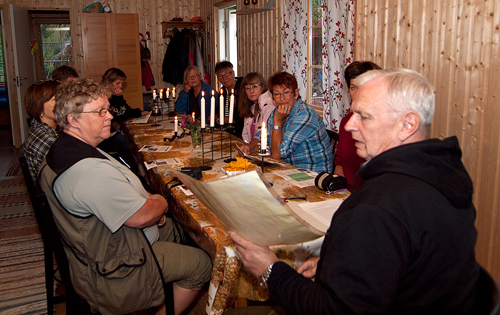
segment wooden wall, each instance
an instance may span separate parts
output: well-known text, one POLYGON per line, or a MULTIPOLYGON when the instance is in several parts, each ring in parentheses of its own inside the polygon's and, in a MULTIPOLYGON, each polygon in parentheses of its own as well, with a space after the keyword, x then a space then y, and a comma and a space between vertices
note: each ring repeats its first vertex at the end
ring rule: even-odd
POLYGON ((474 182, 474 200, 477 210, 478 241, 476 247, 477 260, 484 266, 500 281, 500 223, 499 208, 500 186, 500 104, 499 99, 500 83, 498 79, 500 68, 499 50, 500 22, 500 2, 493 0, 463 1, 427 0, 392 1, 383 0, 358 0, 356 8, 356 25, 355 60, 372 60, 384 68, 395 67, 404 67, 413 69, 425 75, 435 87, 436 99, 436 111, 433 122, 432 137, 443 138, 454 135, 458 137, 463 153, 463 161, 474 182))
MULTIPOLYGON (((170 20, 175 17, 180 17, 187 21, 196 16, 200 16, 200 3, 205 1, 195 0, 110 0, 102 3, 109 3, 113 13, 137 13, 139 17, 139 31, 145 35, 149 30, 152 40, 147 44, 152 56, 150 64, 156 83, 156 88, 163 88, 168 85, 162 81, 161 69, 167 41, 162 38, 161 22, 170 20)), ((12 31, 10 25, 10 15, 9 4, 36 10, 68 10, 70 14, 73 45, 73 66, 79 71, 80 75, 84 75, 83 59, 81 55, 83 52, 81 32, 81 21, 80 14, 86 6, 94 2, 85 0, 0 0, 0 7, 3 13, 4 37, 6 45, 5 57, 10 68, 5 70, 12 79, 14 76, 12 44, 12 31)), ((20 146, 20 136, 18 130, 18 119, 13 120, 15 145, 20 146)), ((17 100, 12 100, 11 108, 14 114, 18 107, 17 100)), ((13 81, 9 81, 9 88, 14 89, 13 81)))

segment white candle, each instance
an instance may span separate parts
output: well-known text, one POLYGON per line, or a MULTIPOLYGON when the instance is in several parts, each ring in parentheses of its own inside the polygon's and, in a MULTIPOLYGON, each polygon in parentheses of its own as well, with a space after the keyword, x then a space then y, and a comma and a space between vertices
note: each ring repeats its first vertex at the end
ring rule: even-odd
POLYGON ((261 153, 266 153, 267 145, 267 130, 265 124, 265 122, 262 122, 261 135, 261 153))
POLYGON ((161 99, 162 101, 163 89, 160 89, 159 97, 160 101, 161 99))
POLYGON ((193 112, 192 115, 192 120, 194 123, 195 119, 195 112, 193 112))
POLYGON ((173 87, 172 93, 174 100, 176 97, 176 89, 177 88, 173 87))
POLYGON ((156 100, 156 90, 153 90, 153 100, 156 100))
POLYGON ((204 91, 202 91, 201 96, 201 103, 200 107, 201 113, 201 128, 204 129, 205 127, 205 111, 206 107, 204 95, 204 91))
POLYGON ((215 112, 215 101, 214 90, 212 90, 211 104, 210 127, 214 127, 214 126, 215 118, 214 120, 215 112))
POLYGON ((175 116, 174 121, 174 132, 177 133, 178 129, 178 120, 177 116, 175 116))
POLYGON ((233 123, 234 104, 234 89, 232 89, 230 98, 230 102, 229 107, 230 107, 229 112, 229 122, 230 124, 233 123))
POLYGON ((166 93, 166 98, 169 99, 170 90, 171 89, 167 88, 166 93))
POLYGON ((220 116, 219 114, 220 124, 221 126, 224 125, 224 100, 223 91, 221 88, 220 93, 220 101, 219 99, 220 107, 220 116))

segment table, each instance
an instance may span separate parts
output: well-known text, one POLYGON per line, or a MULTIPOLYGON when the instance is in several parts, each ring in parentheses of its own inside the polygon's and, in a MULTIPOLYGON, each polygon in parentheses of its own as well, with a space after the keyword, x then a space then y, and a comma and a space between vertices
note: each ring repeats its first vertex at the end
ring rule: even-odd
MULTIPOLYGON (((180 187, 166 189, 167 184, 171 182, 174 178, 171 172, 187 166, 195 167, 203 164, 202 152, 201 148, 193 148, 190 137, 179 138, 169 142, 164 141, 165 136, 169 138, 173 135, 173 119, 162 120, 159 127, 151 126, 153 117, 148 124, 122 124, 121 128, 126 138, 130 149, 137 159, 141 172, 146 178, 154 191, 163 195, 167 198, 173 215, 199 246, 208 252, 212 259, 213 269, 209 289, 209 302, 207 306, 207 314, 222 314, 226 308, 230 308, 237 297, 261 301, 269 299, 269 292, 258 284, 258 280, 242 268, 240 262, 236 256, 234 244, 228 235, 228 231, 222 222, 193 195, 187 196, 180 187), (169 166, 162 166, 145 171, 144 162, 167 158, 176 158, 180 160, 181 164, 169 166), (173 147, 166 153, 150 152, 137 152, 145 145, 167 145, 173 147)), ((284 191, 292 193, 298 191, 306 193, 308 202, 320 201, 332 198, 346 199, 348 192, 340 192, 328 195, 323 191, 314 186, 303 188, 299 188, 295 186, 287 186, 282 177, 275 175, 277 171, 285 169, 294 169, 292 165, 287 164, 283 166, 265 166, 264 171, 266 178, 271 182, 278 182, 285 186, 284 191)), ((310 242, 289 246, 277 246, 273 248, 279 259, 284 261, 296 268, 306 259, 314 254, 318 255, 323 238, 310 242)), ((202 180, 216 180, 226 175, 220 170, 225 163, 222 159, 211 161, 205 155, 205 165, 213 167, 211 171, 204 171, 202 180)), ((241 139, 232 136, 231 141, 236 143, 243 144, 241 139)), ((211 140, 211 134, 203 134, 204 141, 211 140)), ((221 131, 214 133, 214 140, 220 139, 221 131)), ((231 155, 227 147, 222 153, 226 156, 231 155)), ((222 137, 228 141, 227 135, 224 131, 222 137)), ((236 152, 235 148, 231 154, 234 158, 236 152)))

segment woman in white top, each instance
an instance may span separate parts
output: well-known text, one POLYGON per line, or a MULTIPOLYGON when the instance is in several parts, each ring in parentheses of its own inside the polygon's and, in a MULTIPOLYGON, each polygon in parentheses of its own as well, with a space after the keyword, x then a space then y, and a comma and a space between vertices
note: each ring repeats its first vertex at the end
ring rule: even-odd
POLYGON ((244 125, 242 133, 242 139, 248 144, 262 125, 262 122, 266 122, 270 114, 275 108, 275 103, 267 87, 267 83, 261 74, 256 72, 251 72, 244 77, 238 94, 240 95, 238 103, 238 108, 240 113, 244 118, 244 125))

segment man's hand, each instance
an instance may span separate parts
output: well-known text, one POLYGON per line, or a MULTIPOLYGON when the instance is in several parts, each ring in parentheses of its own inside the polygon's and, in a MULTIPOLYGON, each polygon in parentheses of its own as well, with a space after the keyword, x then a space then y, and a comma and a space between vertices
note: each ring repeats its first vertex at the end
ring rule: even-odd
POLYGON ((279 260, 270 248, 266 246, 262 246, 247 240, 238 235, 237 232, 229 231, 229 235, 235 244, 236 246, 237 254, 246 269, 255 276, 258 277, 263 274, 266 268, 271 264, 279 260))
POLYGON ((310 257, 298 268, 297 272, 307 278, 312 278, 316 275, 317 264, 320 258, 318 257, 310 257))

